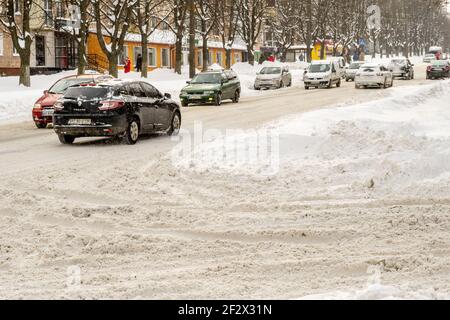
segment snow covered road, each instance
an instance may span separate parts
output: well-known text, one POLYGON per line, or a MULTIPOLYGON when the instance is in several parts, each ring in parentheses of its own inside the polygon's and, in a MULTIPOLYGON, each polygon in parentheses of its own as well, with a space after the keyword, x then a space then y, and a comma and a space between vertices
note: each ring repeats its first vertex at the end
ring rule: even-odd
MULTIPOLYGON (((410 82, 397 80, 394 88, 386 90, 355 90, 353 83, 345 83, 341 89, 306 91, 296 88, 246 98, 238 105, 227 103, 219 108, 206 106, 183 109, 183 128, 192 132, 200 123, 204 130, 244 129, 242 135, 254 134, 254 128, 273 128, 280 136, 278 172, 274 175, 260 175, 258 169, 243 172, 219 162, 182 164, 170 155, 177 143, 166 137, 147 137, 134 147, 86 138, 73 146, 61 146, 52 130, 35 130, 32 123, 0 125, 0 161, 2 168, 0 187, 0 297, 7 298, 265 298, 297 298, 314 294, 336 297, 363 297, 394 298, 410 297, 441 298, 450 294, 450 234, 449 152, 450 138, 444 126, 450 121, 447 104, 450 82, 426 82, 422 65, 417 71, 418 79, 410 82), (432 131, 426 123, 442 129, 432 131), (384 290, 378 283, 395 288, 384 290)), ((208 151, 216 149, 219 138, 201 146, 208 151)))

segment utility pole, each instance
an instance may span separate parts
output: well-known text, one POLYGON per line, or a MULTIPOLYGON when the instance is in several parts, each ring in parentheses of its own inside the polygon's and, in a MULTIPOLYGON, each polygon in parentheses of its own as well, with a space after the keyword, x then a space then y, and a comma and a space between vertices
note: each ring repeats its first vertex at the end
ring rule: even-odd
POLYGON ((189 72, 190 78, 194 77, 196 73, 195 58, 195 40, 196 42, 195 36, 196 32, 195 31, 196 27, 195 6, 195 1, 197 0, 189 0, 188 4, 189 6, 189 72))

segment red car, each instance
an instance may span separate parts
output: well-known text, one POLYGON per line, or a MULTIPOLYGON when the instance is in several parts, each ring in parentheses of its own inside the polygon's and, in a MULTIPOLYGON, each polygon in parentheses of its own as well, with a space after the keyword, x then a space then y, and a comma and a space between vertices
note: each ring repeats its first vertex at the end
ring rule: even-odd
POLYGON ((53 108, 54 103, 62 96, 69 87, 78 85, 104 82, 113 79, 113 77, 109 75, 99 74, 84 74, 86 75, 74 76, 69 76, 61 79, 54 84, 49 90, 45 90, 43 95, 36 102, 32 111, 32 116, 37 128, 46 128, 49 123, 52 123, 52 118, 54 109, 53 108))

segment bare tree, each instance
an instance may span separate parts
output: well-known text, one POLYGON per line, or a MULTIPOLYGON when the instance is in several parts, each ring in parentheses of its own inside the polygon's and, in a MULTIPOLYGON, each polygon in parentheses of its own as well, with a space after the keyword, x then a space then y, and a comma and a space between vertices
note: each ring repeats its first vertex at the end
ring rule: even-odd
POLYGON ((251 65, 254 65, 255 60, 255 56, 254 49, 262 30, 262 26, 264 19, 266 15, 266 11, 267 7, 266 0, 239 0, 238 13, 239 18, 240 28, 238 28, 238 32, 241 37, 245 42, 247 46, 248 56, 248 60, 251 65))
MULTIPOLYGON (((27 87, 31 87, 30 70, 31 45, 33 40, 31 31, 32 9, 36 6, 34 0, 1 0, 0 3, 1 8, 0 17, 0 24, 7 30, 11 37, 14 49, 20 57, 20 69, 19 84, 27 87)), ((42 14, 43 12, 38 7, 34 14, 42 14)))
POLYGON ((149 61, 148 46, 150 37, 158 28, 163 23, 165 23, 171 12, 167 10, 161 10, 164 6, 165 0, 137 0, 136 7, 133 11, 135 16, 141 40, 142 56, 142 65, 141 76, 145 78, 148 77, 148 69, 149 61))
POLYGON ((201 35, 202 41, 202 70, 206 72, 208 65, 208 39, 213 29, 216 25, 216 23, 218 12, 218 6, 220 2, 224 2, 221 0, 197 0, 197 4, 196 8, 200 26, 200 30, 196 31, 201 35))
POLYGON ((113 76, 118 77, 118 70, 117 68, 119 55, 123 49, 123 45, 131 23, 133 6, 136 4, 135 0, 131 1, 125 0, 94 0, 94 15, 96 22, 97 37, 100 45, 100 47, 107 58, 109 63, 109 73, 113 76))
POLYGON ((226 53, 226 68, 229 69, 231 68, 231 55, 237 32, 239 19, 237 11, 238 9, 239 0, 223 0, 219 2, 217 8, 217 20, 216 18, 217 31, 220 36, 224 48, 226 53))

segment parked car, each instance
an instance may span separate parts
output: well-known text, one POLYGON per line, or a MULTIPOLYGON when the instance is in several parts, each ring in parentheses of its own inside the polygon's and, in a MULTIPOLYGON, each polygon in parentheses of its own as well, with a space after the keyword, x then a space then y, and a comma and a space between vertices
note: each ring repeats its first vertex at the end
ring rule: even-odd
POLYGON ((272 67, 265 67, 258 73, 253 87, 257 90, 275 88, 281 88, 286 86, 289 87, 292 85, 292 75, 289 70, 289 67, 285 66, 276 66, 272 67))
POLYGON ((54 110, 53 107, 54 103, 64 94, 69 87, 84 84, 99 83, 113 79, 113 76, 96 73, 94 74, 89 74, 69 76, 59 80, 49 89, 44 91, 44 94, 36 101, 32 110, 32 116, 35 123, 36 127, 41 129, 46 128, 48 124, 52 123, 52 118, 54 110))
POLYGON ((72 144, 77 137, 94 137, 101 136, 122 138, 129 144, 135 144, 141 134, 149 133, 166 133, 170 135, 177 135, 181 126, 181 117, 180 106, 172 100, 170 94, 163 94, 147 82, 126 80, 112 80, 107 82, 85 86, 70 87, 61 99, 54 104, 55 111, 53 116, 54 128, 62 144, 72 144))
POLYGON ((331 88, 334 83, 337 87, 341 87, 341 77, 338 73, 338 63, 334 61, 324 60, 318 60, 316 61, 312 61, 309 67, 305 72, 304 77, 304 83, 306 91, 311 87, 319 88, 320 87, 324 87, 331 88))
POLYGON ((388 67, 391 71, 393 74, 394 78, 399 77, 397 78, 402 78, 407 80, 411 80, 414 79, 414 66, 410 61, 409 59, 405 58, 394 58, 396 59, 392 59, 388 67))
POLYGON ((241 91, 241 83, 236 73, 231 70, 217 70, 213 71, 208 71, 197 74, 192 80, 187 82, 189 85, 183 88, 180 95, 181 104, 185 107, 192 103, 211 103, 217 106, 221 105, 223 100, 230 99, 235 103, 239 102, 241 91))
POLYGON ((428 66, 426 73, 426 79, 433 79, 450 78, 450 65, 449 61, 445 60, 437 60, 432 63, 432 65, 428 66))
POLYGON ((431 63, 432 61, 436 60, 436 55, 434 54, 429 53, 431 54, 426 54, 423 59, 423 62, 426 63, 431 63))
POLYGON ((352 81, 356 80, 355 79, 355 76, 360 67, 366 63, 363 61, 355 61, 357 62, 352 62, 349 67, 345 69, 345 79, 347 82, 351 80, 352 81))
POLYGON ((376 87, 385 88, 393 86, 394 78, 392 72, 383 65, 373 64, 364 64, 360 68, 356 74, 355 79, 355 88, 360 89, 358 88, 365 87, 363 88, 372 87, 376 87))

